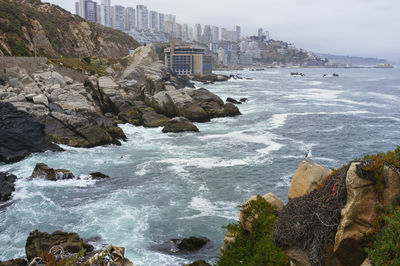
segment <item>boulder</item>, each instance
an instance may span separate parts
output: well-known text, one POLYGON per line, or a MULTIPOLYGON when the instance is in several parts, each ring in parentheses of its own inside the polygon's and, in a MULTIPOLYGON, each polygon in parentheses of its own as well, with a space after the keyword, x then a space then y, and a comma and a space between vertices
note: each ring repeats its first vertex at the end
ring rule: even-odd
POLYGON ((199 130, 191 121, 186 118, 182 117, 175 117, 167 122, 162 131, 164 133, 169 133, 188 132, 199 132, 199 130))
POLYGON ((186 266, 210 266, 212 265, 203 260, 199 260, 192 263, 184 265, 186 266))
POLYGON ((67 179, 73 179, 74 175, 68 170, 62 169, 54 169, 47 166, 46 164, 42 163, 38 163, 33 171, 31 175, 32 178, 45 178, 45 179, 53 181, 67 179))
POLYGON ((219 255, 222 256, 225 251, 228 250, 235 241, 236 239, 236 237, 234 233, 228 229, 227 230, 224 239, 224 243, 222 247, 221 247, 219 251, 219 255))
POLYGON ((11 163, 21 160, 32 153, 39 152, 43 152, 48 150, 55 151, 62 151, 62 149, 56 145, 50 142, 44 133, 43 125, 38 122, 30 115, 28 113, 17 110, 12 104, 0 102, 0 126, 1 130, 0 139, 0 162, 11 163))
POLYGON ((52 86, 56 84, 58 84, 63 88, 65 87, 66 83, 63 76, 57 72, 55 71, 51 71, 47 72, 38 72, 33 74, 34 79, 40 81, 41 81, 47 85, 52 86))
POLYGON ((24 266, 28 265, 27 261, 26 260, 21 258, 22 259, 14 259, 7 261, 0 261, 0 266, 24 266))
POLYGON ((25 249, 26 255, 29 262, 36 257, 40 257, 40 252, 48 252, 50 248, 59 245, 67 252, 74 253, 79 253, 84 248, 86 252, 90 252, 94 250, 93 246, 87 243, 76 233, 70 233, 59 231, 57 231, 51 234, 44 232, 39 232, 37 229, 29 234, 26 242, 25 249))
POLYGON ((241 97, 240 102, 244 103, 248 101, 248 99, 246 98, 242 98, 241 97))
POLYGON ((242 104, 242 102, 236 100, 230 97, 229 96, 226 100, 226 102, 232 103, 235 104, 242 104))
POLYGON ((33 97, 32 98, 33 102, 36 104, 42 104, 46 106, 49 104, 48 99, 45 95, 41 94, 33 97))
POLYGON ((207 245, 211 241, 207 238, 203 237, 190 237, 188 238, 171 239, 167 241, 155 246, 154 248, 158 251, 170 254, 185 253, 191 252, 195 252, 201 249, 207 245))
POLYGON ((9 200, 12 194, 15 190, 15 184, 14 184, 17 178, 16 176, 11 174, 0 172, 0 201, 5 201, 9 200))
POLYGON ((321 184, 325 177, 327 177, 332 171, 320 165, 308 160, 305 160, 299 164, 298 168, 292 179, 288 194, 288 199, 290 200, 296 197, 299 197, 303 195, 307 194, 317 188, 321 184))
POLYGON ((377 216, 376 211, 378 207, 388 210, 395 198, 400 192, 400 177, 398 172, 388 165, 385 165, 383 169, 384 187, 382 193, 378 193, 375 187, 375 183, 361 175, 363 173, 359 169, 363 167, 363 162, 353 162, 348 170, 346 178, 347 200, 345 207, 341 210, 341 220, 336 233, 335 240, 334 251, 336 256, 343 265, 359 265, 363 263, 367 256, 364 250, 366 243, 363 237, 365 234, 374 231, 374 223, 377 216))
MULTIPOLYGON (((278 197, 273 193, 269 193, 262 196, 262 198, 269 203, 274 207, 277 209, 278 213, 282 210, 284 206, 284 202, 278 197)), ((243 206, 244 209, 241 210, 239 214, 239 220, 241 224, 246 231, 251 232, 252 222, 250 218, 246 220, 244 218, 243 210, 245 210, 245 207, 249 202, 257 200, 257 196, 251 196, 246 202, 243 206)), ((255 216, 257 217, 257 213, 255 216)))
POLYGON ((68 86, 69 85, 70 85, 74 83, 73 79, 67 76, 64 76, 64 80, 68 86))
POLYGON ((92 179, 98 180, 105 179, 109 178, 109 176, 104 174, 100 172, 96 172, 88 174, 92 177, 92 179))
POLYGON ((142 115, 143 125, 146 127, 152 128, 157 127, 164 126, 170 119, 167 117, 163 115, 157 113, 150 109, 142 115))

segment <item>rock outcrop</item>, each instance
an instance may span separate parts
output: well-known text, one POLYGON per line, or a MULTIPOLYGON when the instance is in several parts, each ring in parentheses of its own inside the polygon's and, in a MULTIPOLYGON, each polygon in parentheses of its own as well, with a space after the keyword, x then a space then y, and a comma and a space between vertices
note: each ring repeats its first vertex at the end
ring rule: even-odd
POLYGON ((376 209, 381 208, 388 210, 391 206, 395 198, 400 192, 400 177, 398 171, 388 165, 384 164, 383 173, 385 187, 381 193, 377 192, 375 182, 364 177, 360 169, 367 163, 365 162, 356 162, 351 164, 346 176, 347 198, 347 202, 341 213, 341 220, 336 233, 334 251, 336 256, 341 264, 350 266, 362 264, 367 257, 364 251, 367 243, 363 236, 367 233, 374 231, 374 223, 377 216, 376 209))
POLYGON ((44 178, 48 180, 53 181, 68 179, 73 179, 74 175, 68 170, 64 169, 54 169, 47 166, 46 164, 42 163, 38 163, 33 171, 31 175, 32 178, 44 178))
POLYGON ((318 187, 324 179, 324 178, 328 176, 331 172, 330 170, 309 160, 305 160, 299 164, 298 168, 292 179, 288 194, 288 198, 289 200, 309 193, 318 187))
POLYGON ((11 174, 0 172, 0 202, 3 201, 8 201, 15 190, 15 184, 14 184, 17 178, 16 176, 11 174))
POLYGON ((183 117, 175 117, 167 122, 162 131, 164 133, 170 133, 189 132, 199 132, 199 130, 196 125, 195 125, 189 120, 183 117))
MULTIPOLYGON (((10 163, 18 161, 35 152, 43 152, 47 150, 56 151, 61 151, 61 148, 51 143, 45 133, 44 126, 33 118, 29 113, 18 110, 15 106, 19 102, 5 103, 0 101, 0 127, 1 131, 0 138, 0 162, 10 163)), ((36 110, 41 110, 41 107, 34 104, 29 104, 31 112, 36 112, 36 110)), ((25 102, 25 98, 22 94, 21 100, 25 102)), ((17 98, 20 96, 13 96, 17 98)))
POLYGON ((99 24, 90 22, 59 7, 48 3, 41 3, 41 1, 15 0, 9 1, 1 1, 0 10, 0 17, 2 18, 0 26, 0 56, 34 56, 36 51, 37 54, 53 57, 60 54, 71 56, 82 57, 101 56, 109 58, 114 58, 128 55, 130 49, 134 49, 140 45, 131 37, 123 32, 106 27, 99 24))
POLYGON ((94 250, 93 246, 87 243, 76 233, 70 233, 59 231, 57 231, 51 234, 44 232, 40 232, 36 230, 29 234, 26 242, 25 249, 26 255, 29 262, 36 257, 42 257, 38 252, 48 252, 52 247, 60 245, 65 251, 72 253, 79 253, 84 248, 88 253, 94 250))

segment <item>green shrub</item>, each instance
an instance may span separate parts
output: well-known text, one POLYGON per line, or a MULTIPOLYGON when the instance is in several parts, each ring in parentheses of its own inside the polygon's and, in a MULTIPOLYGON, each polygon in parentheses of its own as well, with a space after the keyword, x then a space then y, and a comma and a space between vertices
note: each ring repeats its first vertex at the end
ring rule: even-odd
POLYGON ((375 239, 372 243, 372 247, 367 249, 366 250, 370 259, 374 265, 400 265, 400 207, 398 207, 389 214, 383 217, 384 223, 380 233, 376 234, 375 239))
POLYGON ((218 259, 216 265, 220 266, 243 265, 255 266, 266 265, 288 265, 288 257, 275 245, 275 241, 273 237, 274 228, 277 221, 277 213, 276 208, 273 207, 261 197, 259 195, 256 201, 252 201, 242 207, 245 220, 252 220, 251 232, 247 232, 240 223, 232 223, 226 227, 228 231, 232 232, 235 236, 235 241, 218 259))

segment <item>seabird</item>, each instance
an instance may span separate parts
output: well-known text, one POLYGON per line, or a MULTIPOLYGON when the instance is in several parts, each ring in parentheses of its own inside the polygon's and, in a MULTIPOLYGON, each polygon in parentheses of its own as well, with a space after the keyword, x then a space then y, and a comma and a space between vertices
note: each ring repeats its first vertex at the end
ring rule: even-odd
POLYGON ((312 156, 312 152, 310 149, 309 152, 306 154, 305 158, 306 160, 311 158, 312 156))

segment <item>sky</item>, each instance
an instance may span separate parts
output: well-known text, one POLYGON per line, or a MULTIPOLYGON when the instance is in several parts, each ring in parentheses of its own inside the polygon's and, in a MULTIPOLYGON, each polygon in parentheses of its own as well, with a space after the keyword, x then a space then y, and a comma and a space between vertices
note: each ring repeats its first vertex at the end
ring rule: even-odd
MULTIPOLYGON (((393 61, 400 62, 400 0, 244 0, 126 0, 111 0, 111 4, 134 7, 138 4, 146 5, 151 10, 176 15, 178 23, 213 25, 230 29, 237 25, 242 26, 242 35, 256 35, 258 27, 269 31, 272 39, 293 43, 296 47, 305 49, 309 51, 332 54, 384 58, 393 61)), ((75 14, 74 0, 41 0, 58 5, 75 14)))

